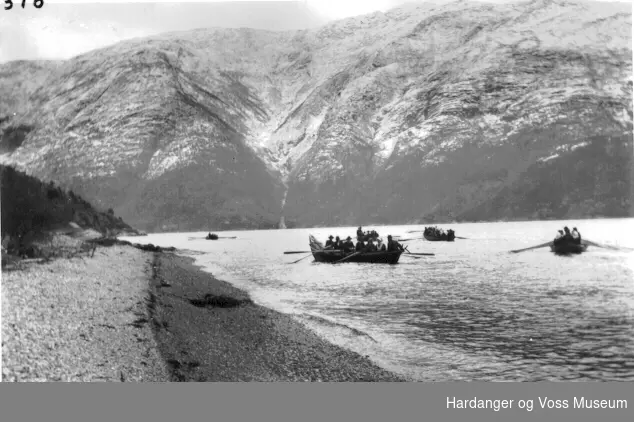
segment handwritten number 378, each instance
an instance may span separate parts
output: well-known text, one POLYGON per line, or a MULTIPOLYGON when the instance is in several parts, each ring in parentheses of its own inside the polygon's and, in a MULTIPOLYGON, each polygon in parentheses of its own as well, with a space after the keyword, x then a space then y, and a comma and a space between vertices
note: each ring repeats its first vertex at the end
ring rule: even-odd
MULTIPOLYGON (((44 4, 44 0, 34 0, 33 3, 34 7, 40 9, 38 8, 42 8, 44 4)), ((5 0, 5 10, 9 10, 13 8, 13 1, 11 0, 5 0)), ((25 8, 26 2, 26 0, 22 0, 21 3, 22 8, 25 8)))

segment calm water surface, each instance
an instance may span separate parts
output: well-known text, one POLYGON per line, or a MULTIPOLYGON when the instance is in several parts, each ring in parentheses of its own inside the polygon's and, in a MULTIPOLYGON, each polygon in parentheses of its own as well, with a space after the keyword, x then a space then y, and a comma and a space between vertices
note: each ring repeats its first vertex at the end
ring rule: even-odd
MULTIPOLYGON (((603 249, 591 246, 584 255, 569 257, 554 256, 547 247, 512 255, 507 251, 536 245, 550 240, 562 225, 577 226, 584 238, 604 244, 634 248, 634 243, 627 234, 634 232, 634 219, 552 222, 489 223, 438 225, 444 228, 455 228, 457 236, 468 237, 451 242, 405 241, 411 252, 434 252, 435 256, 418 259, 402 256, 398 266, 345 263, 338 265, 315 263, 311 257, 294 264, 290 263, 306 255, 282 255, 287 250, 308 250, 309 232, 325 242, 327 235, 354 236, 357 227, 256 231, 216 232, 222 236, 239 236, 234 240, 209 241, 201 239, 206 233, 150 234, 143 242, 204 252, 193 257, 210 272, 250 292, 255 301, 293 315, 330 341, 368 356, 380 365, 418 380, 431 381, 460 380, 519 381, 559 380, 634 381, 634 252, 603 249)), ((422 230, 423 226, 373 226, 384 238, 389 234, 409 238, 422 236, 409 230, 422 230)))

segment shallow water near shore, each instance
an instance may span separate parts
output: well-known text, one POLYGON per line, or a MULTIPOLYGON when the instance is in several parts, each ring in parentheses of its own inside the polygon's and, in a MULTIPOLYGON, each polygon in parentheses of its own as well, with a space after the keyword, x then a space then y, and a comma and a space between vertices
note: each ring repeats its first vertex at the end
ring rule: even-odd
MULTIPOLYGON (((283 255, 288 250, 308 251, 308 234, 324 241, 328 235, 354 236, 357 227, 250 231, 214 232, 221 236, 237 236, 237 239, 203 240, 207 232, 156 234, 126 240, 201 252, 193 256, 198 264, 218 277, 248 291, 256 302, 294 315, 329 341, 368 356, 385 368, 422 381, 544 381, 634 381, 634 251, 617 251, 590 246, 585 254, 567 257, 555 256, 547 247, 515 254, 508 252, 547 242, 564 225, 578 228, 585 239, 604 244, 634 248, 634 241, 627 235, 634 230, 634 219, 454 224, 437 226, 456 230, 456 236, 467 237, 453 242, 430 242, 422 240, 404 242, 411 252, 432 252, 436 255, 419 259, 403 256, 398 265, 346 264, 334 265, 314 262, 312 257, 290 264, 307 255, 283 255)), ((422 237, 420 233, 406 233, 425 226, 363 227, 377 230, 385 239, 389 233, 403 238, 422 237)))

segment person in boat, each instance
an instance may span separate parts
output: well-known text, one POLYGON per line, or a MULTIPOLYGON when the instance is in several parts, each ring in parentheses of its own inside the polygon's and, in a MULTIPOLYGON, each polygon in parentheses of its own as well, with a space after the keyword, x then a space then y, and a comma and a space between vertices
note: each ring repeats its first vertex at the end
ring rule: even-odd
POLYGON ((394 251, 404 251, 403 247, 398 241, 394 240, 393 239, 391 235, 388 235, 388 240, 387 251, 391 252, 394 251))
POLYGON ((563 230, 558 230, 558 233, 553 242, 554 244, 558 244, 562 242, 564 237, 564 233, 563 230))
POLYGON ((572 237, 576 244, 581 244, 581 236, 576 227, 574 227, 572 233, 571 232, 572 237))
POLYGON ((326 248, 334 248, 333 236, 331 234, 325 244, 326 248))
POLYGON ((355 246, 353 242, 352 243, 352 239, 349 235, 343 243, 343 248, 345 253, 346 252, 347 253, 352 251, 355 250, 355 246))
POLYGON ((357 252, 361 252, 364 250, 365 246, 362 240, 363 239, 358 239, 357 243, 356 244, 355 251, 357 252))
POLYGON ((564 239, 569 241, 574 239, 571 233, 569 228, 567 226, 565 227, 564 228, 564 239))
POLYGON ((334 249, 341 249, 342 247, 342 243, 339 236, 336 236, 334 243, 334 249))
POLYGON ((374 252, 378 249, 377 248, 372 238, 370 238, 369 240, 368 238, 367 244, 365 250, 365 252, 374 252))
POLYGON ((383 242, 381 238, 378 239, 377 250, 382 251, 386 251, 387 249, 386 245, 383 242))
POLYGON ((359 238, 363 238, 364 236, 364 231, 363 233, 362 228, 363 227, 359 226, 356 233, 357 235, 358 240, 359 238))

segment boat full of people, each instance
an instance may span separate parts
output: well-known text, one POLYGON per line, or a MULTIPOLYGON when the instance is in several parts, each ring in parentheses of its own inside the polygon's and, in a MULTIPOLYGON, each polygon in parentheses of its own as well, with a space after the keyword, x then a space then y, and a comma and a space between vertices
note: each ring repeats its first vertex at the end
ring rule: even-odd
POLYGON ((315 261, 332 263, 343 262, 370 263, 397 264, 401 255, 404 251, 404 247, 390 235, 387 236, 387 243, 384 243, 382 239, 376 231, 363 232, 360 226, 357 231, 357 240, 356 245, 349 236, 343 241, 338 235, 336 238, 331 235, 324 245, 313 236, 309 234, 309 244, 315 261))
POLYGON ((567 226, 563 230, 559 230, 557 235, 550 246, 551 251, 557 254, 578 254, 586 251, 588 245, 583 243, 581 235, 575 226, 571 232, 567 226))
POLYGON ((450 242, 455 240, 455 234, 454 230, 450 229, 445 232, 445 230, 441 228, 435 227, 425 227, 423 234, 424 238, 429 241, 450 241, 450 242))

